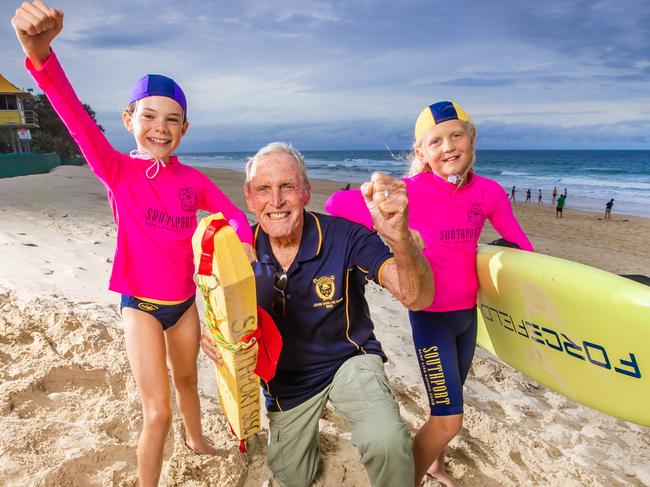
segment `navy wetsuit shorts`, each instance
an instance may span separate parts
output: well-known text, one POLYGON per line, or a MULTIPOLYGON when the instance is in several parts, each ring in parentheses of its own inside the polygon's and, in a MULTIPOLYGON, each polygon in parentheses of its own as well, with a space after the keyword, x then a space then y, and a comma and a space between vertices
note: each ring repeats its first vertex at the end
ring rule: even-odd
POLYGON ((477 332, 477 315, 476 306, 469 309, 445 312, 435 312, 421 311, 409 313, 416 353, 429 402, 432 416, 463 414, 463 401, 462 388, 470 368, 476 346, 477 332))
POLYGON ((181 317, 191 306, 195 302, 196 296, 193 296, 181 303, 175 304, 159 304, 140 299, 133 296, 121 295, 120 310, 125 307, 136 309, 150 314, 160 322, 164 331, 176 324, 181 317))

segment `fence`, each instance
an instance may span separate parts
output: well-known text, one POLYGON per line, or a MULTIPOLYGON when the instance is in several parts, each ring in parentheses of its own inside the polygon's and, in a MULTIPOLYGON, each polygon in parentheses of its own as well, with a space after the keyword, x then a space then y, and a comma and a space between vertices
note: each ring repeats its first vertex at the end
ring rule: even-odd
POLYGON ((80 157, 75 157, 62 159, 57 153, 18 153, 16 154, 0 154, 0 178, 4 178, 36 174, 47 173, 55 167, 61 165, 81 165, 85 164, 85 160, 80 157))

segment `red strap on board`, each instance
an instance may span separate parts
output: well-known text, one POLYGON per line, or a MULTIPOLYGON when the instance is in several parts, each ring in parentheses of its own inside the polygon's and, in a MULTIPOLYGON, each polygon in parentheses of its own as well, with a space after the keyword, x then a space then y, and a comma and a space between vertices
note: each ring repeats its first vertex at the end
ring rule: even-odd
MULTIPOLYGON (((240 439, 239 442, 239 449, 240 453, 244 454, 247 453, 247 444, 246 439, 240 439)), ((228 423, 231 432, 236 438, 236 436, 235 432, 230 423, 228 423)))
POLYGON ((212 273, 212 269, 214 249, 214 237, 221 228, 228 225, 226 221, 222 219, 215 219, 210 222, 203 235, 201 243, 201 254, 199 266, 197 273, 200 275, 210 276, 212 273))
POLYGON ((242 342, 249 343, 254 337, 257 342, 259 342, 262 335, 262 330, 260 326, 258 326, 254 331, 249 334, 242 337, 241 340, 242 342))

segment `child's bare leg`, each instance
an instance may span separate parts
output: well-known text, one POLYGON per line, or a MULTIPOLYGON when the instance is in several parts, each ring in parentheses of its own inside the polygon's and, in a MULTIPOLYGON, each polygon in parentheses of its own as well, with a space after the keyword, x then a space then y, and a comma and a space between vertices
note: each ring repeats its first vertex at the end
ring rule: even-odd
POLYGON ((440 482, 449 487, 454 487, 458 485, 453 480, 444 470, 444 450, 446 446, 461 429, 463 414, 444 416, 431 416, 420 429, 415 436, 413 443, 413 453, 415 465, 415 485, 419 486, 425 473, 437 478, 440 482))
POLYGON ((135 378, 143 408, 143 428, 139 438, 137 454, 139 486, 144 487, 157 486, 161 474, 164 443, 171 425, 171 410, 169 402, 170 389, 167 372, 164 334, 160 323, 150 315, 134 309, 124 307, 122 312, 128 360, 135 378))
POLYGON ((200 403, 197 386, 198 381, 197 372, 197 360, 200 336, 200 326, 196 304, 193 304, 184 314, 176 324, 165 332, 167 351, 171 368, 177 406, 182 416, 186 434, 186 441, 189 448, 200 454, 216 454, 216 449, 207 442, 202 433, 200 410, 200 403))

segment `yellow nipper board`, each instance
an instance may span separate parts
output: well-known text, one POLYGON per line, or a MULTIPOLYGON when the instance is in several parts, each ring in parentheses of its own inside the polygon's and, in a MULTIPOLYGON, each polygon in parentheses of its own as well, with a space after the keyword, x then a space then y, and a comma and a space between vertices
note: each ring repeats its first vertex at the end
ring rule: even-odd
MULTIPOLYGON (((255 279, 251 266, 240 241, 233 229, 229 226, 225 226, 214 235, 213 276, 201 276, 197 274, 196 278, 199 289, 208 290, 205 320, 214 322, 225 343, 232 344, 241 343, 241 338, 257 329, 257 316, 255 279), (213 310, 214 316, 209 315, 209 309, 213 310)), ((224 363, 220 366, 215 365, 219 398, 222 409, 238 439, 246 439, 260 430, 260 403, 259 378, 253 372, 257 359, 258 345, 256 344, 246 350, 234 352, 224 347, 218 347, 224 363)), ((201 252, 201 243, 205 230, 213 219, 223 219, 221 212, 201 219, 192 239, 196 269, 198 269, 201 252)))
POLYGON ((489 351, 529 377, 562 394, 586 405, 617 417, 650 427, 650 287, 592 267, 540 254, 482 244, 479 248, 477 263, 479 281, 478 312, 478 343, 489 351))

